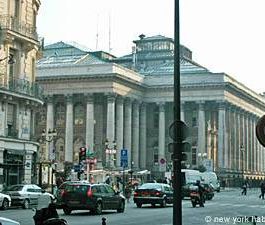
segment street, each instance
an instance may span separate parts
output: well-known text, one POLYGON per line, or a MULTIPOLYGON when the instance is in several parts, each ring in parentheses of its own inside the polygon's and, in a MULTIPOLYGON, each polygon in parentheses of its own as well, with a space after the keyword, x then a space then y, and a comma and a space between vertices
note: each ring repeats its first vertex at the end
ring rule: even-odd
MULTIPOLYGON (((183 225, 204 225, 231 224, 235 224, 235 220, 237 216, 258 216, 258 219, 264 219, 264 223, 257 223, 260 224, 265 224, 265 218, 261 218, 265 211, 265 200, 258 199, 259 189, 248 190, 247 196, 241 196, 241 189, 232 189, 234 190, 222 191, 216 194, 212 201, 207 201, 204 208, 192 208, 190 201, 187 199, 183 200, 183 225)), ((69 225, 101 225, 103 216, 107 219, 105 224, 109 225, 146 225, 150 224, 155 225, 168 225, 172 224, 172 213, 173 209, 171 205, 169 205, 165 208, 158 207, 154 208, 148 205, 142 207, 144 208, 138 208, 131 202, 127 204, 125 212, 120 214, 113 211, 108 211, 99 216, 90 214, 89 211, 73 211, 72 215, 66 216, 63 214, 62 210, 57 210, 60 216, 68 221, 69 225)), ((32 217, 34 213, 32 210, 26 210, 18 208, 16 209, 11 209, 0 212, 0 216, 10 218, 19 221, 23 225, 34 225, 32 217)))

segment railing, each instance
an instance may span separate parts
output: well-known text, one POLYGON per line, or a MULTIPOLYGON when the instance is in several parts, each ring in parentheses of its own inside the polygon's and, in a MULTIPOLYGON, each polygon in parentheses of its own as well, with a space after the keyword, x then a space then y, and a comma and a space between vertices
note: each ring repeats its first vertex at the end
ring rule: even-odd
POLYGON ((29 37, 35 40, 38 40, 38 36, 36 31, 36 27, 34 27, 30 24, 22 23, 24 22, 18 21, 20 20, 9 15, 1 15, 0 18, 0 28, 3 29, 8 29, 21 34, 27 37, 29 37))
POLYGON ((23 94, 33 97, 43 100, 43 88, 37 84, 38 83, 28 81, 23 79, 13 79, 8 82, 8 84, 0 83, 0 89, 8 90, 16 93, 23 94))

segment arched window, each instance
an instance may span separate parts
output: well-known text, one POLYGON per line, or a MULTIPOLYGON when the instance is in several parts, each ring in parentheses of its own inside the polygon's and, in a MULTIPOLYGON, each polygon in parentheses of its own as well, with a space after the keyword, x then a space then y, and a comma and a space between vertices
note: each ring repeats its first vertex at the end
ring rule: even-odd
POLYGON ((85 110, 83 105, 79 104, 77 104, 74 109, 74 124, 77 125, 83 125, 85 120, 85 110))
POLYGON ((65 106, 61 103, 60 102, 57 106, 56 104, 55 115, 56 122, 55 122, 57 126, 63 125, 65 122, 65 106))

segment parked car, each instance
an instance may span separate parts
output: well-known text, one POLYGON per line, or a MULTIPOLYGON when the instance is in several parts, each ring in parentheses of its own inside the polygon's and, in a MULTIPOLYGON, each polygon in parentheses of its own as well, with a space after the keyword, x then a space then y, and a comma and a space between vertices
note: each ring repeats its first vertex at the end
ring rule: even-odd
POLYGON ((8 209, 11 205, 11 198, 10 196, 6 194, 0 193, 0 208, 4 210, 8 209))
POLYGON ((27 209, 31 206, 29 205, 37 205, 38 201, 38 197, 43 194, 48 195, 50 196, 51 200, 54 200, 55 198, 52 194, 45 192, 46 193, 42 193, 42 189, 38 186, 34 184, 19 184, 17 185, 12 185, 3 190, 3 193, 8 194, 11 198, 11 202, 12 206, 21 206, 25 209, 27 209))
POLYGON ((167 184, 161 183, 144 183, 134 191, 134 196, 133 198, 134 202, 138 208, 141 208, 143 204, 150 204, 154 207, 158 203, 161 207, 165 207, 167 203, 168 204, 172 204, 173 202, 173 190, 171 186, 167 184))
POLYGON ((58 191, 58 193, 62 196, 58 196, 56 204, 61 207, 66 215, 70 215, 73 210, 90 210, 94 214, 101 214, 103 210, 116 210, 120 213, 124 212, 125 206, 125 197, 118 192, 115 191, 110 185, 106 184, 93 184, 86 182, 74 181, 72 182, 66 182, 61 185, 58 191))
POLYGON ((20 223, 16 221, 6 218, 2 217, 0 217, 0 224, 3 225, 20 225, 20 223))

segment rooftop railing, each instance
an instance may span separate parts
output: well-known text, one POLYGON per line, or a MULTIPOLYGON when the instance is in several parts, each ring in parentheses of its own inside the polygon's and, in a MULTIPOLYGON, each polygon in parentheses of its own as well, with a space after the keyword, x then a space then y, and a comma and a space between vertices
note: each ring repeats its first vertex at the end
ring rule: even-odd
POLYGON ((3 29, 8 29, 21 34, 27 37, 31 38, 35 40, 38 40, 38 36, 36 31, 36 27, 35 27, 30 24, 25 23, 20 21, 20 20, 9 15, 0 15, 0 27, 3 31, 3 29))

